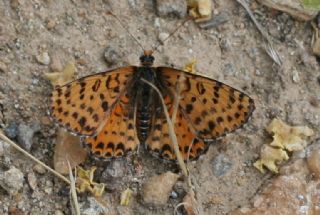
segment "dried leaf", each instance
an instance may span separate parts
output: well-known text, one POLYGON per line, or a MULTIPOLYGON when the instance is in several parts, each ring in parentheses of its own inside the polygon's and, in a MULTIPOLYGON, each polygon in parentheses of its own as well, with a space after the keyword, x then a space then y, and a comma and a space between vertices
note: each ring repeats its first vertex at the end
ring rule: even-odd
POLYGON ((196 19, 196 22, 202 22, 210 20, 212 16, 212 1, 210 0, 187 0, 187 5, 189 9, 189 14, 196 19))
POLYGON ((77 166, 85 160, 87 156, 87 151, 83 148, 81 147, 79 137, 74 136, 67 132, 61 129, 60 129, 57 136, 53 162, 54 162, 54 169, 58 172, 64 174, 65 174, 69 173, 68 166, 68 160, 70 163, 70 165, 72 169, 77 166))
POLYGON ((45 73, 45 77, 50 81, 53 86, 61 86, 73 80, 76 69, 75 65, 72 61, 71 63, 68 63, 61 72, 45 73))
POLYGON ((120 205, 124 206, 128 206, 130 204, 132 197, 132 195, 133 191, 129 188, 126 189, 126 190, 121 193, 121 196, 120 205))
POLYGON ((94 175, 94 173, 96 169, 96 167, 91 167, 91 169, 87 170, 82 169, 84 168, 78 167, 76 183, 77 183, 77 188, 78 192, 82 193, 87 191, 91 193, 95 196, 98 197, 103 195, 105 188, 105 184, 101 183, 97 183, 93 181, 94 175))

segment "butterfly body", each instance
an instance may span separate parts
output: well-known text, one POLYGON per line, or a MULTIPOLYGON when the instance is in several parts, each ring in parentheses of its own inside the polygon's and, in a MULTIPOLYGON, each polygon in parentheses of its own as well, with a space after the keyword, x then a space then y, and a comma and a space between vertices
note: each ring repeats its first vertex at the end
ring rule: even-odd
POLYGON ((131 151, 135 151, 140 143, 144 143, 147 149, 155 155, 159 157, 175 161, 176 157, 170 138, 168 122, 164 114, 164 107, 169 113, 170 117, 174 117, 174 127, 180 151, 184 159, 194 159, 206 151, 208 144, 208 140, 212 140, 236 129, 246 123, 254 109, 254 102, 249 96, 227 85, 215 80, 168 67, 152 67, 154 59, 151 52, 146 51, 140 58, 141 67, 131 66, 117 69, 85 77, 56 88, 53 92, 51 98, 51 116, 61 125, 71 131, 84 137, 84 141, 92 153, 103 158, 113 158, 120 157, 131 151), (160 90, 160 96, 150 84, 160 90), (162 106, 161 96, 165 103, 166 107, 162 106))

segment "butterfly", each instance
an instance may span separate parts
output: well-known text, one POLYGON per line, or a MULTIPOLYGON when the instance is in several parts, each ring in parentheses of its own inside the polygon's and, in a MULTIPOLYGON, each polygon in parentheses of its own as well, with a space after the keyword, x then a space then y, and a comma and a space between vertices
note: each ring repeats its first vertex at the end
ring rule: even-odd
POLYGON ((74 133, 83 137, 83 141, 93 154, 104 159, 121 157, 132 151, 136 151, 141 142, 153 155, 169 160, 176 160, 176 156, 170 139, 168 122, 164 113, 164 108, 161 102, 162 97, 171 118, 175 112, 174 129, 181 154, 184 160, 192 160, 197 158, 207 150, 210 141, 219 137, 240 127, 247 122, 254 109, 254 100, 244 93, 218 81, 198 75, 167 67, 152 67, 154 58, 151 51, 145 51, 140 58, 141 66, 130 66, 116 69, 84 77, 54 89, 51 96, 50 114, 61 126, 74 133), (160 91, 160 96, 150 83, 160 91))

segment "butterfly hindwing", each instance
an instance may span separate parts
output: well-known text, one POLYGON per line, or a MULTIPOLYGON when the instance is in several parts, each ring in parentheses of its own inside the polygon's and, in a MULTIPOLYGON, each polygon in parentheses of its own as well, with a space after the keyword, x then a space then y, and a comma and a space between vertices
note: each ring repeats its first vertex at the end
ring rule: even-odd
POLYGON ((131 79, 136 67, 130 66, 85 77, 79 79, 57 88, 53 91, 51 98, 50 114, 60 125, 77 134, 88 136, 96 134, 97 130, 106 119, 110 111, 125 89, 127 84, 131 79))
POLYGON ((197 134, 196 136, 201 139, 209 140, 214 139, 228 132, 230 132, 238 128, 246 122, 254 109, 254 104, 252 99, 245 94, 227 85, 212 79, 178 70, 172 68, 162 67, 157 67, 157 74, 164 86, 171 90, 173 93, 176 92, 178 83, 181 89, 179 103, 179 107, 187 119, 188 123, 193 127, 197 134))
MULTIPOLYGON (((154 115, 153 124, 151 132, 146 142, 147 149, 157 156, 169 160, 176 160, 176 155, 173 148, 172 140, 169 135, 169 126, 162 107, 161 109, 160 107, 154 115)), ((177 142, 179 147, 179 150, 184 160, 191 160, 196 158, 204 152, 207 148, 207 144, 202 140, 197 138, 195 133, 182 112, 178 107, 174 124, 174 131, 177 138, 177 142)), ((166 105, 169 109, 170 118, 174 111, 174 109, 170 96, 165 96, 166 105)), ((160 105, 161 105, 158 101, 154 101, 160 105)))
POLYGON ((84 139, 84 142, 89 148, 92 153, 93 154, 101 158, 114 158, 123 156, 129 152, 137 149, 139 143, 135 128, 134 115, 135 108, 126 96, 122 96, 119 100, 115 105, 110 114, 103 127, 97 135, 93 137, 88 137, 84 139))

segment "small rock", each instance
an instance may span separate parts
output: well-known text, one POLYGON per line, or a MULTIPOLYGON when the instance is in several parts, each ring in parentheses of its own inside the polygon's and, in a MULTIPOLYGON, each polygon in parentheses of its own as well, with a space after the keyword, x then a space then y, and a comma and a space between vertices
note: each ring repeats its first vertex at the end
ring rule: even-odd
POLYGON ((317 178, 320 179, 320 148, 317 148, 313 150, 310 154, 310 155, 307 160, 308 166, 308 167, 312 173, 314 173, 317 178))
POLYGON ((109 46, 105 48, 104 53, 104 58, 107 64, 112 65, 116 64, 117 63, 118 63, 121 58, 121 57, 114 47, 110 46, 109 46))
POLYGON ((18 141, 21 146, 27 150, 30 150, 32 146, 33 142, 32 140, 35 132, 38 132, 40 129, 40 124, 38 123, 36 123, 31 126, 31 127, 25 124, 20 124, 18 127, 18 141))
POLYGON ((110 164, 102 174, 102 177, 105 178, 120 178, 124 176, 126 172, 126 164, 125 160, 119 160, 121 159, 111 162, 110 164))
POLYGON ((105 206, 98 202, 97 201, 96 199, 92 197, 88 197, 89 202, 89 206, 88 208, 87 204, 80 204, 81 214, 86 215, 93 215, 108 214, 110 213, 109 209, 105 206))
POLYGON ((218 177, 220 177, 224 175, 231 169, 232 165, 232 163, 228 157, 227 158, 224 154, 220 154, 212 160, 213 168, 213 173, 218 177))
POLYGON ((52 60, 50 65, 50 69, 53 71, 62 71, 63 69, 63 67, 60 59, 57 54, 53 54, 52 56, 52 60))
POLYGON ((29 172, 27 176, 28 182, 29 185, 32 190, 36 190, 37 186, 37 179, 34 173, 33 172, 29 172))
POLYGON ((115 160, 110 163, 110 165, 108 165, 102 173, 101 179, 101 182, 108 184, 108 189, 111 190, 116 190, 120 188, 123 182, 122 180, 118 180, 127 174, 128 170, 127 166, 127 162, 124 160, 122 160, 118 159, 120 160, 115 160))
POLYGON ((169 35, 169 34, 165 32, 161 32, 158 37, 159 41, 163 44, 165 39, 167 39, 169 35))
POLYGON ((60 210, 56 210, 54 214, 55 215, 64 215, 64 213, 60 210))
POLYGON ((187 2, 184 0, 157 0, 156 3, 156 8, 158 15, 162 17, 172 16, 177 16, 178 18, 182 18, 186 16, 187 10, 187 2))
POLYGON ((47 25, 46 26, 48 30, 49 30, 53 29, 56 25, 56 23, 53 19, 49 19, 47 22, 47 25))
POLYGON ((4 189, 10 194, 12 195, 16 195, 22 188, 23 186, 24 176, 22 172, 18 169, 14 167, 11 167, 11 168, 3 173, 0 173, 0 186, 4 189))
POLYGON ((37 165, 33 166, 33 170, 37 173, 42 175, 46 173, 46 169, 41 165, 39 164, 35 164, 37 165))
POLYGON ((4 72, 3 73, 7 72, 7 66, 4 62, 0 61, 0 72, 4 72))
POLYGON ((165 205, 167 202, 172 191, 172 189, 174 185, 177 181, 179 177, 178 175, 171 172, 166 172, 166 173, 152 177, 144 184, 143 189, 143 199, 145 203, 157 206, 165 205))
POLYGON ((300 79, 298 71, 294 69, 292 72, 293 73, 292 78, 293 82, 295 83, 299 83, 300 81, 300 79))
POLYGON ((5 128, 4 131, 5 134, 8 138, 13 139, 17 137, 18 133, 18 127, 17 123, 13 122, 9 124, 8 127, 5 128))
POLYGON ((37 59, 38 63, 40 63, 44 65, 49 65, 51 60, 50 59, 49 54, 47 52, 44 52, 40 53, 40 54, 36 56, 36 61, 37 59))
POLYGON ((44 187, 44 192, 48 194, 48 195, 52 194, 53 190, 53 183, 52 182, 48 180, 47 182, 46 180, 45 189, 44 187))

